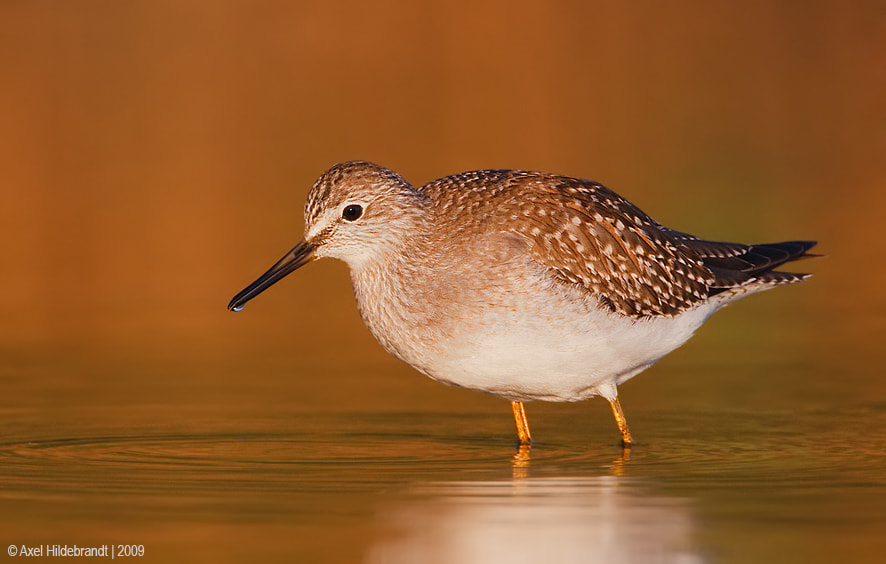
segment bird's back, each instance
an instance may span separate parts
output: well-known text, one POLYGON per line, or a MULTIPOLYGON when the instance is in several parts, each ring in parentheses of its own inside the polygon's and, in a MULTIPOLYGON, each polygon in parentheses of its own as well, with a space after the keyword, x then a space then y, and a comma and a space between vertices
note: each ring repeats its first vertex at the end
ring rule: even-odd
POLYGON ((533 172, 501 170, 483 170, 447 176, 419 188, 435 202, 437 229, 468 238, 496 232, 516 235, 524 241, 531 256, 564 283, 583 289, 594 296, 607 309, 631 317, 643 317, 679 314, 717 295, 726 302, 730 297, 804 279, 805 275, 773 271, 777 266, 803 256, 815 243, 804 241, 756 245, 709 241, 663 227, 625 199, 598 183, 569 177, 533 172))

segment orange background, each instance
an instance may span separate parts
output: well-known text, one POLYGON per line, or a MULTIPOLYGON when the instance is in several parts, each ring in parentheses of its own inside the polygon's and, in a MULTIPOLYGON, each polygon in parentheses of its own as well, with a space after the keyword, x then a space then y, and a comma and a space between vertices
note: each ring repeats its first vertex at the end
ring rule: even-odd
POLYGON ((354 311, 343 266, 313 265, 258 300, 238 319, 224 309, 229 298, 286 251, 301 236, 303 200, 314 179, 334 162, 366 158, 395 169, 415 184, 473 168, 525 168, 592 178, 614 188, 664 224, 711 238, 755 241, 816 237, 828 258, 801 266, 818 274, 796 299, 827 312, 827 324, 872 345, 884 335, 882 214, 884 209, 884 15, 880 2, 630 2, 480 2, 445 3, 361 2, 6 2, 0 5, 0 163, 3 191, 0 292, 4 297, 0 345, 6 352, 84 349, 99 353, 230 358, 240 346, 277 350, 280 343, 335 338, 380 359, 354 311))

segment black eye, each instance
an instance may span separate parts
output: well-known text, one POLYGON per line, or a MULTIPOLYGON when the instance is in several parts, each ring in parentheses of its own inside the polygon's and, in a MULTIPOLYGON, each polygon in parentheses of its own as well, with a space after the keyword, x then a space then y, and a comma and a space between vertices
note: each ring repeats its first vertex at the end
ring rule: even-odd
POLYGON ((356 204, 352 204, 347 206, 343 209, 342 216, 344 220, 350 221, 354 221, 360 218, 363 212, 362 206, 356 204))

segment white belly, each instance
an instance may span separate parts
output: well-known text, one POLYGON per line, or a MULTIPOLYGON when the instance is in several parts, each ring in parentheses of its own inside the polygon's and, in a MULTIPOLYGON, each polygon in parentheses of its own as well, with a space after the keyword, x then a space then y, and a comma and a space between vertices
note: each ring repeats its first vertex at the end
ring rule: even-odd
POLYGON ((719 305, 709 304, 675 317, 635 320, 600 310, 592 313, 563 313, 542 319, 522 312, 493 311, 472 331, 454 339, 451 346, 436 353, 433 358, 424 358, 420 369, 433 379, 452 385, 485 392, 511 400, 577 401, 601 394, 601 387, 618 385, 651 365, 668 353, 683 344, 719 305))
POLYGON ((365 322, 382 347, 430 377, 446 384, 489 393, 509 400, 579 401, 596 395, 613 396, 615 386, 632 377, 684 343, 723 302, 716 299, 675 316, 634 319, 597 307, 594 297, 556 281, 529 263, 521 264, 528 274, 513 279, 506 276, 505 269, 478 271, 461 270, 450 278, 394 285, 395 278, 379 273, 352 273, 357 299, 365 322))

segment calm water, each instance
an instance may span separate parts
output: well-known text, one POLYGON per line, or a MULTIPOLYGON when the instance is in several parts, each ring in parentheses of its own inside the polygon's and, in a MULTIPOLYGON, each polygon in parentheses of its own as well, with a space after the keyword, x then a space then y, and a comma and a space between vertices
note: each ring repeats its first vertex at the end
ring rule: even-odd
POLYGON ((19 356, 16 370, 7 373, 0 457, 0 529, 6 544, 143 545, 151 561, 242 561, 269 560, 315 562, 791 562, 876 562, 886 548, 884 473, 886 405, 873 397, 844 402, 771 400, 748 389, 749 370, 767 370, 756 361, 723 364, 718 375, 707 372, 730 347, 718 348, 716 326, 710 338, 697 337, 714 352, 693 347, 623 387, 623 400, 639 446, 622 452, 605 401, 592 401, 574 405, 527 405, 537 443, 529 450, 516 450, 508 403, 433 384, 395 364, 377 367, 395 373, 387 379, 371 370, 331 374, 305 365, 296 378, 250 377, 245 367, 173 363, 135 368, 124 362, 107 366, 82 353, 66 353, 51 361, 19 356), (382 390, 404 389, 414 398, 359 402, 380 385, 382 390), (328 401, 303 382, 321 382, 336 389, 340 401, 328 401), (712 393, 732 395, 734 402, 718 400, 712 393))

